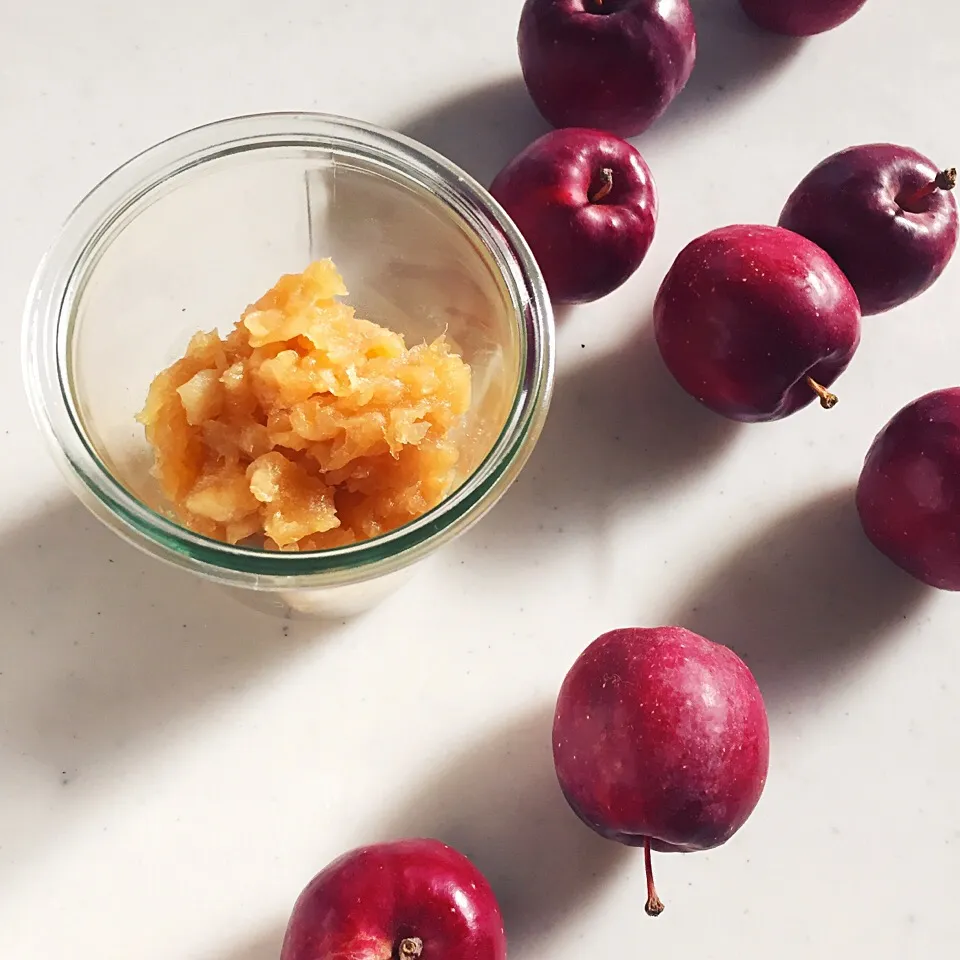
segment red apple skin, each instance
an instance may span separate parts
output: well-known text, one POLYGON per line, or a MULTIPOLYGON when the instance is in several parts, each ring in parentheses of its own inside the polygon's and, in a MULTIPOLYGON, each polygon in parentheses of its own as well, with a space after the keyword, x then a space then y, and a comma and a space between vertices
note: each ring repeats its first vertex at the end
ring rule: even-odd
POLYGON ((935 180, 939 170, 929 159, 913 149, 892 144, 880 143, 854 146, 831 155, 807 174, 790 196, 780 216, 779 224, 812 240, 828 252, 844 272, 857 293, 864 316, 878 314, 905 303, 930 287, 946 268, 958 243, 958 211, 953 192, 937 189, 918 202, 901 206, 911 194, 935 180))
POLYGON ((773 421, 790 415, 817 399, 805 378, 809 377, 828 388, 849 364, 860 341, 860 309, 854 289, 834 262, 823 250, 805 238, 776 226, 736 225, 714 230, 691 242, 678 256, 661 285, 654 306, 654 328, 658 346, 668 369, 684 389, 708 408, 733 420, 748 422, 773 421))
POLYGON ((406 938, 418 938, 422 943, 422 960, 506 960, 506 944, 501 914, 492 890, 480 871, 463 855, 434 839, 410 839, 362 847, 347 853, 330 864, 307 885, 295 904, 281 949, 280 960, 398 960, 400 943, 406 938))
POLYGON ((853 17, 865 4, 867 0, 740 0, 742 8, 759 27, 784 35, 800 37, 810 36, 831 30, 853 17))
POLYGON ((657 217, 657 196, 652 174, 639 152, 628 142, 601 131, 572 128, 549 132, 529 145, 498 174, 491 186, 491 194, 504 207, 526 239, 540 267, 552 299, 557 303, 583 303, 603 297, 624 283, 641 264, 654 237, 657 217), (608 194, 595 202, 591 199, 601 186, 603 169, 611 171, 612 185, 608 194))
POLYGON ((553 731, 554 757, 559 783, 569 804, 582 821, 606 838, 637 847, 649 836, 654 850, 688 852, 712 849, 730 839, 754 811, 765 786, 769 760, 769 726, 761 694, 752 673, 733 651, 680 627, 616 629, 599 637, 579 657, 565 679, 558 698, 553 731))
POLYGON ((556 127, 586 127, 606 130, 624 138, 641 134, 662 114, 689 79, 696 56, 696 32, 689 0, 527 0, 522 11, 518 36, 518 47, 524 79, 534 102, 546 120, 556 127))
POLYGON ((869 449, 858 483, 856 501, 860 520, 867 537, 882 553, 908 573, 929 586, 952 591, 960 591, 960 386, 931 392, 904 407, 882 429, 869 449))

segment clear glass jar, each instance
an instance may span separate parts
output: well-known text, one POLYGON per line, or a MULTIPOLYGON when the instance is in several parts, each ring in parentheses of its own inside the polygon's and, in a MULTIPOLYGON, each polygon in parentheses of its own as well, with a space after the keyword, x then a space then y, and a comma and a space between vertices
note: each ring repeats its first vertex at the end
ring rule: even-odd
POLYGON ((351 120, 314 114, 277 113, 225 120, 180 134, 145 151, 108 176, 74 210, 34 277, 25 312, 24 376, 36 417, 80 499, 109 527, 148 553, 239 592, 249 603, 285 614, 344 616, 367 608, 396 586, 417 562, 466 530, 494 504, 518 474, 536 442, 546 414, 553 380, 553 319, 542 276, 516 228, 484 189, 447 160, 407 138, 351 120), (406 334, 409 343, 446 333, 473 368, 474 398, 465 435, 472 436, 459 485, 437 508, 399 529, 371 540, 323 552, 279 553, 216 542, 183 528, 166 517, 151 470, 152 454, 135 419, 154 375, 180 356, 195 330, 228 329, 244 308, 285 273, 297 272, 319 257, 331 257, 343 274, 358 313, 406 334))

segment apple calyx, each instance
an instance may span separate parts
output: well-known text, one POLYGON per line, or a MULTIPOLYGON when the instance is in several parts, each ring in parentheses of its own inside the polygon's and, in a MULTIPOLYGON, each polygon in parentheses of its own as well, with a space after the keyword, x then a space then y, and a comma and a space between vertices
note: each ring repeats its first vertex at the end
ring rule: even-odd
POLYGON ((805 379, 806 384, 814 391, 819 398, 820 404, 823 409, 832 409, 838 402, 838 397, 830 392, 811 377, 807 376, 805 379))
POLYGON ((657 917, 664 911, 665 907, 657 894, 653 876, 650 837, 644 837, 644 856, 647 890, 647 898, 644 909, 647 915, 651 917, 657 917))
POLYGON ((423 943, 421 939, 417 937, 410 937, 402 939, 398 945, 397 952, 398 960, 415 960, 420 957, 423 949, 423 943))
POLYGON ((957 186, 958 174, 956 168, 948 168, 939 172, 933 180, 922 186, 906 197, 898 201, 899 206, 909 210, 919 202, 938 190, 947 191, 953 190, 957 186))
POLYGON ((600 170, 599 177, 599 185, 588 193, 588 201, 592 203, 598 203, 607 197, 613 188, 613 172, 611 168, 605 167, 600 170))

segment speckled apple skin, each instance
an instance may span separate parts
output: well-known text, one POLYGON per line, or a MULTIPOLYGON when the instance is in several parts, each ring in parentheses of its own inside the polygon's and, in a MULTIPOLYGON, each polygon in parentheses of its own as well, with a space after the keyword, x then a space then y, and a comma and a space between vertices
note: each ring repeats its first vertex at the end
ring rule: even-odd
POLYGON ((601 635, 581 655, 566 676, 558 698, 553 729, 553 751, 558 778, 567 801, 582 821, 603 836, 630 845, 641 845, 648 836, 654 849, 688 852, 713 848, 729 840, 749 817, 759 801, 766 782, 769 758, 769 729, 763 699, 752 673, 733 651, 685 629, 672 627, 618 629, 601 635))
POLYGON ((397 960, 398 946, 406 938, 417 938, 422 944, 421 960, 506 960, 506 944, 502 916, 491 888, 479 870, 464 855, 434 839, 409 839, 363 847, 345 854, 326 867, 307 885, 294 906, 281 951, 280 960, 397 960))
POLYGON ((871 445, 858 482, 856 501, 861 524, 868 538, 887 557, 921 582, 945 590, 960 591, 960 386, 931 392, 905 406, 884 426, 871 445))
POLYGON ((806 377, 825 387, 832 385, 850 362, 860 342, 861 318, 857 296, 845 276, 829 255, 806 238, 776 226, 735 225, 711 231, 688 244, 677 257, 661 285, 654 306, 654 331, 663 361, 681 386, 704 405, 730 419, 746 422, 774 421, 790 415, 818 399, 806 377))
POLYGON ((881 143, 851 147, 829 156, 806 175, 787 200, 778 224, 805 236, 829 253, 854 287, 864 316, 891 310, 924 292, 939 278, 954 254, 958 239, 958 209, 953 192, 937 189, 907 209, 900 203, 936 178, 939 171, 932 161, 911 148, 881 143))

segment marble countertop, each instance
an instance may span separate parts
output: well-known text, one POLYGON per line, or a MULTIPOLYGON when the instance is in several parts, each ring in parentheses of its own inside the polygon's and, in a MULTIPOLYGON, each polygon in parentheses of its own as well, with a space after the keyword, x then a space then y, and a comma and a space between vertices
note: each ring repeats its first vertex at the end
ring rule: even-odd
POLYGON ((283 623, 247 611, 214 589, 141 556, 98 525, 68 493, 29 418, 19 371, 19 319, 31 274, 67 211, 96 181, 133 153, 184 128, 232 114, 298 108, 343 114, 400 129, 441 150, 484 181, 543 128, 521 85, 514 41, 520 2, 168 0, 165 4, 9 0, 0 12, 0 126, 6 147, 0 155, 0 452, 0 955, 9 960, 275 960, 290 906, 307 879, 337 854, 359 843, 406 834, 435 834, 475 857, 501 898, 514 960, 636 956, 779 960, 835 957, 892 960, 948 955, 960 937, 960 598, 924 590, 877 555, 859 533, 851 493, 872 435, 908 399, 958 381, 960 261, 924 296, 889 315, 870 318, 835 412, 810 408, 782 423, 740 429, 698 408, 667 378, 652 344, 648 324, 654 291, 679 248, 695 235, 728 222, 771 222, 800 176, 835 148, 879 139, 912 145, 945 166, 960 160, 951 90, 960 85, 960 5, 873 0, 845 28, 801 44, 753 32, 729 0, 698 0, 701 55, 688 90, 638 143, 658 182, 662 210, 655 244, 639 274, 607 300, 565 313, 558 331, 558 386, 546 433, 521 479, 491 515, 375 612, 346 624, 283 623), (732 842, 706 855, 660 857, 657 883, 669 909, 656 923, 643 917, 643 856, 592 836, 568 811, 553 780, 548 723, 560 681, 580 649, 608 627, 680 622, 746 654, 765 692, 773 731, 770 782, 755 815, 732 842))

